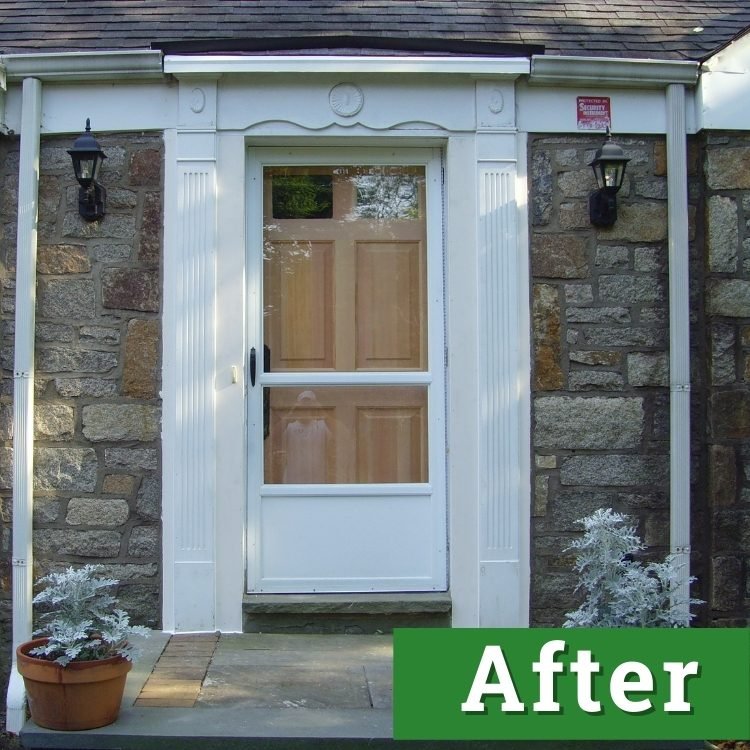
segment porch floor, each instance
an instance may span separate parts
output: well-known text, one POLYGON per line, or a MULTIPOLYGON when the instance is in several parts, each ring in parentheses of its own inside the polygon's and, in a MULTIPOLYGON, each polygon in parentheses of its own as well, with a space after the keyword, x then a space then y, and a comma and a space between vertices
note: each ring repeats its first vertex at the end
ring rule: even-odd
POLYGON ((43 729, 28 721, 20 736, 24 748, 103 750, 197 749, 206 750, 236 748, 251 750, 369 748, 399 747, 496 749, 587 748, 685 750, 703 747, 700 743, 678 742, 640 743, 577 742, 573 743, 527 742, 395 742, 392 738, 392 638, 388 635, 301 635, 271 634, 187 635, 173 636, 157 633, 142 643, 143 655, 130 672, 119 719, 110 726, 83 732, 59 732, 43 729))

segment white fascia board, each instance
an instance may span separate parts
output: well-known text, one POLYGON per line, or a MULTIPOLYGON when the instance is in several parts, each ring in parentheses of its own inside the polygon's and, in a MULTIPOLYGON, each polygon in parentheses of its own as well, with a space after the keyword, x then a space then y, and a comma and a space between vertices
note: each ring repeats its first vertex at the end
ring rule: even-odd
POLYGON ((164 60, 164 72, 178 76, 216 75, 238 73, 309 73, 392 74, 396 73, 461 74, 465 75, 515 78, 530 73, 530 62, 528 58, 504 58, 416 56, 315 56, 311 55, 293 56, 253 56, 219 55, 213 56, 167 55, 164 60))
POLYGON ((690 61, 590 57, 533 55, 531 59, 531 67, 530 84, 553 85, 592 86, 654 88, 662 88, 674 83, 693 87, 697 82, 699 74, 699 63, 690 61))
POLYGON ((162 52, 150 50, 126 50, 117 51, 54 53, 25 53, 0 56, 0 64, 6 68, 8 81, 18 81, 31 77, 47 82, 100 81, 125 78, 134 79, 146 79, 163 77, 162 52))

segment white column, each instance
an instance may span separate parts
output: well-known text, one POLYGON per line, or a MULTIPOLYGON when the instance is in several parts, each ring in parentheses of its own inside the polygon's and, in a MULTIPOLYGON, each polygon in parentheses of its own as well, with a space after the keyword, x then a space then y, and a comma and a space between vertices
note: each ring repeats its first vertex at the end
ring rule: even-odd
POLYGON ((523 592, 527 574, 522 559, 523 535, 529 532, 522 524, 526 518, 529 441, 522 428, 524 422, 522 409, 527 402, 523 393, 529 375, 520 369, 525 360, 521 352, 530 332, 521 326, 520 304, 525 298, 519 261, 516 194, 516 162, 480 161, 478 165, 479 195, 479 300, 480 306, 479 329, 479 428, 480 436, 478 542, 479 586, 479 627, 507 627, 528 624, 528 602, 523 592))
POLYGON ((666 92, 668 199, 669 314, 670 336, 670 548, 680 568, 676 598, 683 612, 688 612, 690 563, 690 419, 689 264, 688 207, 685 104, 684 85, 671 83, 666 92))
POLYGON ((13 660, 7 696, 7 729, 18 734, 26 719, 24 684, 17 670, 15 651, 18 645, 30 639, 32 631, 32 555, 34 408, 34 361, 38 193, 42 86, 38 79, 28 78, 23 81, 19 174, 17 232, 14 385, 13 543, 12 566, 13 660))
POLYGON ((180 81, 178 130, 167 140, 167 162, 164 282, 164 424, 163 433, 165 594, 164 599, 164 628, 178 633, 215 630, 216 570, 215 516, 216 512, 215 388, 216 210, 216 81, 180 81))
POLYGON ((519 151, 526 156, 515 130, 514 86, 512 82, 477 82, 477 155, 479 307, 478 329, 479 373, 478 435, 479 455, 478 530, 478 626, 483 627, 508 627, 528 625, 528 551, 530 486, 529 473, 530 438, 528 422, 529 390, 528 244, 519 228, 527 223, 526 207, 525 168, 519 166, 519 151))

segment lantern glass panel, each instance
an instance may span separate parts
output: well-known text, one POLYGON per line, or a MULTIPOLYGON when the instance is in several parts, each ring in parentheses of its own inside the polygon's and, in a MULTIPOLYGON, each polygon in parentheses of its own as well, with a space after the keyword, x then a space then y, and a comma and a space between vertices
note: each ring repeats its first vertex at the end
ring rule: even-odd
POLYGON ((623 163, 605 163, 603 166, 604 187, 609 188, 618 188, 621 184, 623 173, 623 163))

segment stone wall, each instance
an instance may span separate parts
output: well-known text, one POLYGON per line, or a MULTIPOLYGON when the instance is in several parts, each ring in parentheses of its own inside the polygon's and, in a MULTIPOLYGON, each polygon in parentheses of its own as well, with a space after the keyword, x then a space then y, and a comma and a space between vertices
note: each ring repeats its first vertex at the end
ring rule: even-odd
POLYGON ((702 426, 708 457, 709 518, 711 533, 710 562, 710 588, 711 616, 717 624, 746 625, 750 616, 750 145, 750 134, 709 134, 704 145, 706 244, 704 291, 704 332, 706 353, 707 417, 702 426))
MULTIPOLYGON (((96 135, 107 156, 100 177, 108 192, 107 214, 101 222, 85 223, 77 214, 77 187, 68 153, 73 139, 42 138, 39 213, 36 327, 34 514, 34 577, 73 563, 102 563, 105 573, 120 580, 120 600, 138 622, 158 627, 160 614, 161 491, 160 486, 160 330, 163 145, 161 135, 96 135)), ((9 654, 9 617, 11 585, 13 335, 15 300, 14 282, 18 172, 18 139, 0 137, 0 282, 2 286, 1 328, 0 453, 0 624, 3 644, 0 670, 9 654)))
MULTIPOLYGON (((533 389, 532 624, 558 626, 573 607, 576 578, 572 572, 573 556, 563 550, 581 530, 575 521, 601 507, 611 507, 634 517, 651 556, 661 557, 668 551, 669 517, 669 426, 666 144, 663 138, 616 138, 631 159, 618 200, 618 222, 610 229, 597 229, 588 222, 588 195, 596 186, 589 163, 603 136, 540 136, 530 138, 533 355, 533 389)), ((701 473, 694 461, 692 479, 695 503, 693 572, 700 577, 700 594, 705 598, 704 523, 700 522, 702 507, 701 473)), ((695 143, 690 146, 691 246, 697 246, 695 226, 700 189, 695 143)), ((699 256, 692 247, 692 266, 698 266, 699 256)), ((700 361, 701 353, 696 343, 692 359, 700 361)), ((696 458, 701 449, 696 439, 696 458)))

